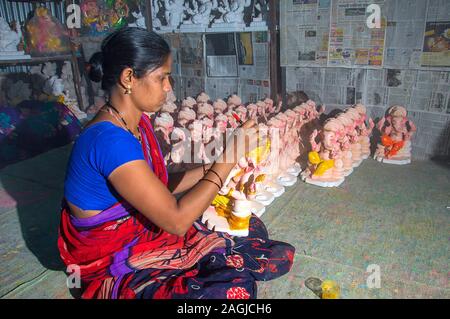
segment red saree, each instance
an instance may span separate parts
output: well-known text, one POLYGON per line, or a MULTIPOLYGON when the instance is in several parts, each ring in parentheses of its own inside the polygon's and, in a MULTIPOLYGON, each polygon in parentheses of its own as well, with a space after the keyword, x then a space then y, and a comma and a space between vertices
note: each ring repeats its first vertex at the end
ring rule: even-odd
MULTIPOLYGON (((258 218, 252 218, 250 233, 254 235, 247 238, 234 238, 226 234, 210 231, 202 224, 196 221, 183 238, 170 234, 154 225, 127 203, 118 203, 92 217, 80 219, 70 214, 68 207, 63 204, 58 243, 61 257, 65 264, 79 266, 83 289, 82 298, 252 298, 256 297, 256 287, 255 280, 270 280, 288 272, 292 264, 294 248, 287 244, 269 240, 264 226, 258 218)), ((143 139, 142 144, 146 160, 163 183, 167 185, 168 177, 161 152, 148 117, 144 115, 139 124, 143 139)))

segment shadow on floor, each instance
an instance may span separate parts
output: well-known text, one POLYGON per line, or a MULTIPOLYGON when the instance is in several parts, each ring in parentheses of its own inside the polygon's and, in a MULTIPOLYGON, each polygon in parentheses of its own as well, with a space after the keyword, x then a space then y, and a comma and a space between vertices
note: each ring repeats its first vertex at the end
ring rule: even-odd
POLYGON ((39 261, 46 269, 55 270, 64 270, 65 267, 59 256, 59 252, 57 246, 58 230, 60 219, 59 209, 62 196, 62 190, 50 189, 45 187, 39 188, 39 185, 35 185, 30 191, 29 186, 29 182, 26 182, 27 185, 21 189, 21 178, 2 178, 1 182, 5 191, 16 203, 16 208, 21 230, 22 236, 27 248, 36 256, 39 261))
MULTIPOLYGON (((74 140, 81 130, 81 124, 78 120, 65 105, 50 101, 46 102, 33 100, 26 100, 13 107, 1 107, 0 112, 4 120, 0 137, 0 159, 2 192, 9 203, 7 210, 16 208, 23 239, 28 249, 37 257, 39 261, 46 269, 55 270, 61 270, 65 267, 60 259, 57 244, 60 204, 63 194, 63 184, 66 166, 70 152, 64 146, 69 144, 74 140)), ((11 234, 11 239, 21 241, 21 238, 14 238, 17 234, 11 234)))
POLYGON ((436 145, 434 152, 435 154, 439 154, 432 157, 431 160, 437 164, 445 168, 449 168, 450 170, 450 121, 442 132, 436 145))
MULTIPOLYGON (((21 234, 9 234, 8 238, 19 242, 23 241, 26 247, 37 259, 43 268, 55 271, 65 271, 66 267, 61 259, 57 245, 58 233, 60 221, 60 209, 63 196, 63 183, 66 165, 70 154, 70 147, 64 147, 64 152, 59 149, 50 151, 39 156, 7 167, 1 170, 0 180, 5 194, 11 201, 16 203, 15 208, 17 215, 11 215, 11 218, 18 218, 21 234)), ((29 259, 23 258, 23 253, 19 253, 12 258, 17 258, 17 266, 29 269, 31 273, 36 273, 37 263, 30 263, 29 259)), ((75 298, 80 298, 80 289, 70 289, 70 294, 75 298)), ((55 289, 64 289, 64 287, 55 287, 55 289)), ((25 249, 25 254, 30 254, 25 249)))
POLYGON ((16 211, 22 234, 13 234, 9 236, 21 236, 26 246, 37 258, 44 268, 52 270, 64 270, 65 266, 61 260, 57 246, 58 230, 60 219, 60 209, 63 196, 63 184, 66 167, 70 152, 70 146, 54 149, 24 161, 2 168, 0 172, 0 179, 4 194, 16 211))

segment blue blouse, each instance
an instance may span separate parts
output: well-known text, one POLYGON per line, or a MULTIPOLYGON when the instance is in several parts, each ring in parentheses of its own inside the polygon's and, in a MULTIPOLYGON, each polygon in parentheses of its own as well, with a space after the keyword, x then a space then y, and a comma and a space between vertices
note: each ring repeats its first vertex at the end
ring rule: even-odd
POLYGON ((136 160, 145 160, 141 146, 137 139, 131 134, 123 129, 107 121, 103 121, 94 124, 84 130, 74 144, 69 161, 66 173, 64 189, 65 198, 71 203, 84 210, 103 210, 108 208, 120 200, 120 196, 114 189, 108 180, 108 176, 118 167, 128 162, 136 160))

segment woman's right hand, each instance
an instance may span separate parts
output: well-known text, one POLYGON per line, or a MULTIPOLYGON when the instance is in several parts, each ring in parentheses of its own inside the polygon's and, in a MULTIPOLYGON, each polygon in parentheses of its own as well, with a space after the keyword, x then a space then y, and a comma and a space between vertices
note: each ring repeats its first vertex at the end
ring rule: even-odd
POLYGON ((259 135, 258 128, 254 120, 250 119, 251 120, 246 121, 242 126, 238 127, 228 139, 225 150, 226 162, 231 163, 229 162, 237 163, 241 157, 245 156, 245 154, 250 152, 258 146, 258 139, 259 135))

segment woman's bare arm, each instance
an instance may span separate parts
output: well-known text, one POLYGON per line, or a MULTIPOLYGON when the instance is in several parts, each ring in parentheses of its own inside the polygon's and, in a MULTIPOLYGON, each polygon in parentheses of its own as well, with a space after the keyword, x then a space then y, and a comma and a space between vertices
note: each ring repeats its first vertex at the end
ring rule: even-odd
MULTIPOLYGON (((157 177, 144 160, 135 160, 122 165, 114 170, 108 178, 118 193, 128 202, 142 214, 156 225, 168 232, 179 236, 183 236, 193 223, 209 206, 219 190, 216 184, 208 181, 200 181, 195 184, 194 187, 181 197, 178 201, 166 186, 157 177)), ((226 148, 224 154, 222 154, 212 168, 221 178, 223 182, 237 162, 236 156, 230 162, 231 154, 236 154, 235 150, 231 151, 226 148), (228 159, 227 162, 223 160, 224 156, 228 159)), ((204 177, 220 185, 220 181, 217 175, 209 171, 204 177)), ((246 128, 250 128, 255 124, 252 120, 246 123, 246 128)), ((249 136, 249 138, 255 138, 255 136, 249 136)))
POLYGON ((198 167, 187 171, 174 173, 169 174, 169 183, 168 187, 170 191, 174 194, 178 194, 183 192, 193 187, 204 175, 204 170, 211 168, 212 164, 205 164, 203 169, 203 166, 198 167))
MULTIPOLYGON (((137 160, 125 164, 117 168, 110 174, 109 179, 112 184, 119 194, 141 213, 159 227, 170 233, 183 236, 192 224, 208 207, 218 192, 218 187, 213 183, 205 181, 197 182, 191 190, 184 195, 177 201, 173 194, 169 190, 158 178, 149 167, 145 161, 141 160, 137 160)), ((235 164, 233 163, 221 163, 214 165, 213 169, 220 175, 223 181, 225 179, 235 164)), ((219 178, 212 173, 207 173, 205 177, 220 184, 219 178)))

